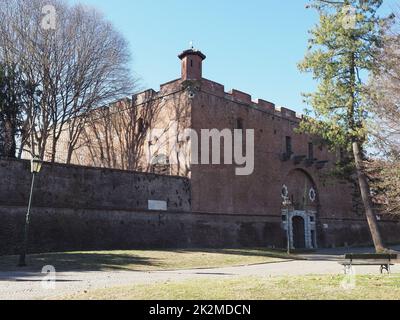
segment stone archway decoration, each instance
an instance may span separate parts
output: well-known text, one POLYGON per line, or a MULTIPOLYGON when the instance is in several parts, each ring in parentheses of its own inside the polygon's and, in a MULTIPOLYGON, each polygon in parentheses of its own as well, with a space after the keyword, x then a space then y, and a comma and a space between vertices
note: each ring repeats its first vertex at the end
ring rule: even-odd
POLYGON ((283 185, 281 192, 281 197, 284 199, 288 198, 289 192, 288 187, 285 185, 283 185))
POLYGON ((309 192, 309 197, 311 201, 311 202, 315 202, 316 200, 317 195, 316 192, 314 188, 311 188, 309 192))

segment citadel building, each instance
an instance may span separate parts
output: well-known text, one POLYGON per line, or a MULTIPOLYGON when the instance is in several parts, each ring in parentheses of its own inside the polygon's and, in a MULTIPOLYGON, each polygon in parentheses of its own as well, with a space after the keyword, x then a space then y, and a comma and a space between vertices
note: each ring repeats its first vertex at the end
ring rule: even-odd
MULTIPOLYGON (((36 239, 40 239, 38 250, 47 250, 148 247, 220 247, 251 246, 285 248, 289 240, 292 248, 305 249, 365 244, 372 243, 368 225, 362 209, 357 202, 357 185, 333 177, 329 174, 341 157, 340 152, 331 153, 321 139, 297 131, 301 118, 293 111, 286 108, 277 108, 274 103, 259 99, 255 102, 249 94, 236 90, 226 92, 223 85, 203 77, 204 54, 192 48, 181 53, 181 77, 161 85, 159 92, 148 90, 94 112, 92 120, 70 155, 71 163, 76 166, 50 165, 39 178, 38 187, 41 196, 35 198, 37 208, 47 207, 36 212, 36 239), (205 161, 200 163, 192 161, 194 152, 203 160, 212 158, 211 153, 205 157, 204 139, 195 139, 187 130, 200 136, 205 129, 220 131, 224 147, 232 143, 222 132, 228 130, 252 131, 254 135, 254 155, 251 174, 238 174, 238 164, 227 160, 223 150, 219 156, 221 165, 205 161)), ((22 176, 15 179, 24 170, 19 163, 1 164, 0 170, 8 187, 0 192, 0 212, 3 218, 11 217, 1 225, 15 225, 15 214, 23 222, 24 208, 17 207, 11 214, 10 199, 14 199, 11 205, 18 206, 26 202, 22 197, 26 182, 22 176)), ((379 225, 387 242, 399 242, 399 220, 379 215, 379 225)), ((9 227, 4 233, 4 242, 14 243, 14 233, 8 233, 9 227)), ((247 136, 242 142, 244 154, 249 152, 247 136)), ((59 147, 66 148, 66 137, 59 147)))
MULTIPOLYGON (((331 153, 320 138, 295 132, 301 120, 294 111, 284 108, 276 108, 275 104, 261 99, 254 102, 249 94, 236 90, 226 92, 224 86, 203 77, 203 63, 207 56, 193 48, 180 53, 181 67, 181 78, 162 84, 159 92, 149 90, 134 96, 131 100, 121 102, 116 108, 123 109, 130 105, 145 109, 156 109, 149 118, 140 116, 144 111, 135 114, 136 132, 142 132, 145 126, 160 128, 170 128, 172 123, 176 123, 178 134, 163 138, 162 133, 155 137, 158 142, 143 140, 137 152, 140 156, 134 169, 189 177, 191 186, 191 212, 207 214, 209 219, 216 219, 220 216, 228 216, 233 220, 245 219, 259 225, 258 235, 244 229, 251 244, 251 237, 260 238, 271 246, 285 247, 288 226, 292 246, 296 248, 314 248, 328 246, 339 246, 369 242, 369 233, 362 210, 358 210, 355 201, 356 187, 348 182, 329 177, 328 173, 340 159, 340 154, 331 153), (227 129, 254 130, 254 169, 251 175, 237 175, 235 164, 193 164, 193 142, 188 134, 182 138, 182 131, 189 128, 200 134, 203 129, 216 129, 220 131, 227 129), (181 152, 176 156, 176 148, 171 147, 174 143, 178 143, 181 152), (150 149, 156 144, 161 147, 155 151, 150 149)), ((82 147, 74 152, 74 162, 82 165, 86 161, 93 162, 93 157, 88 160, 89 148, 82 147)), ((97 164, 101 167, 108 158, 103 155, 94 158, 103 160, 97 164)), ((119 157, 129 148, 126 146, 119 151, 119 157)), ((202 149, 197 140, 195 148, 202 149)), ((90 139, 92 148, 94 139, 90 139)))

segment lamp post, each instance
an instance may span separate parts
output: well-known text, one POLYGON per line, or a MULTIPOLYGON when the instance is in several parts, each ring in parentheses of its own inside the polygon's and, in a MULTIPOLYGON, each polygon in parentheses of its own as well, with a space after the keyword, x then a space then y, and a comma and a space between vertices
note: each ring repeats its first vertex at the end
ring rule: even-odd
POLYGON ((290 225, 291 219, 289 209, 291 205, 291 202, 288 196, 284 196, 284 198, 283 205, 286 211, 286 222, 287 240, 287 253, 289 256, 291 249, 290 233, 291 223, 290 225))
POLYGON ((26 266, 26 257, 27 251, 28 235, 29 231, 30 215, 32 200, 33 191, 35 179, 35 175, 39 173, 41 169, 42 165, 42 161, 38 157, 34 157, 31 161, 31 167, 32 179, 29 199, 28 208, 27 210, 25 222, 24 239, 23 245, 19 259, 19 265, 17 266, 22 267, 26 266))

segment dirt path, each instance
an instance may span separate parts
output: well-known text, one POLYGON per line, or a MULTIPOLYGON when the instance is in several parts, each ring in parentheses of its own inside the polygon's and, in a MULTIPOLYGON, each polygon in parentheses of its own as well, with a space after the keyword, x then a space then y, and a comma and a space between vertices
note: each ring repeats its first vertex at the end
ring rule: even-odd
MULTIPOLYGON (((178 281, 189 279, 206 277, 207 278, 216 278, 250 276, 285 276, 315 274, 343 274, 343 269, 337 262, 339 256, 331 255, 319 254, 309 256, 310 260, 306 261, 300 260, 249 266, 230 267, 211 269, 205 269, 170 271, 144 272, 123 271, 111 272, 104 271, 86 272, 64 272, 56 274, 56 280, 54 289, 43 287, 43 275, 41 274, 14 272, 10 273, 0 273, 0 300, 9 299, 52 299, 72 294, 83 293, 88 290, 106 288, 131 284, 149 284, 157 282, 178 281)), ((358 274, 379 274, 379 267, 360 267, 356 270, 358 274)), ((400 265, 396 265, 393 269, 393 273, 400 273, 400 265)))

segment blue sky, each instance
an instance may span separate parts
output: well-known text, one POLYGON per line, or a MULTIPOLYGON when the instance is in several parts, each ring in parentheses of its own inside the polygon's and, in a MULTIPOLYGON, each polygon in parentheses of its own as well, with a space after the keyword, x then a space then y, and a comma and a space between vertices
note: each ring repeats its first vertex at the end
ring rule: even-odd
MULTIPOLYGON (((207 56, 204 66, 203 76, 225 85, 226 92, 233 88, 252 94, 253 99, 260 98, 273 102, 280 106, 285 106, 302 113, 305 106, 302 102, 301 92, 311 92, 316 86, 309 74, 301 74, 297 69, 297 64, 303 57, 307 47, 308 30, 317 23, 318 17, 314 11, 305 9, 306 0, 289 0, 285 1, 273 0, 204 0, 200 1, 176 0, 68 0, 72 3, 79 2, 94 6, 104 13, 105 17, 113 23, 129 42, 133 58, 132 69, 142 80, 141 84, 145 89, 150 88, 158 90, 160 84, 178 78, 180 74, 180 62, 177 57, 180 52, 189 47, 189 42, 193 41, 195 47, 203 51, 207 56)), ((385 7, 387 8, 400 0, 386 0, 385 7)))

